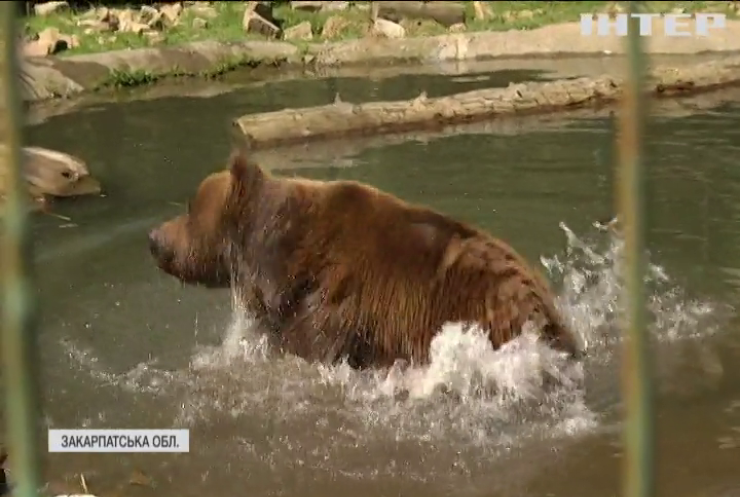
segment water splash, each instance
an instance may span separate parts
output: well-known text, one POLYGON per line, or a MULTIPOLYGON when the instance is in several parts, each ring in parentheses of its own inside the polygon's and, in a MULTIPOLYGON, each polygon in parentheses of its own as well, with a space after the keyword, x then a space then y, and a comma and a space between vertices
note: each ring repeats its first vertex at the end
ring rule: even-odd
MULTIPOLYGON (((563 261, 558 256, 542 257, 541 261, 553 280, 563 286, 559 298, 559 308, 586 344, 587 349, 603 348, 619 341, 618 318, 623 309, 621 305, 622 283, 620 279, 624 243, 618 233, 610 231, 600 239, 585 241, 576 236, 565 224, 561 222, 560 227, 566 235, 566 251, 563 261), (603 246, 605 241, 608 246, 599 252, 599 245, 603 246)), ((680 286, 674 285, 662 267, 652 263, 647 266, 645 281, 648 288, 648 310, 649 328, 656 338, 662 341, 710 335, 718 331, 718 327, 709 325, 706 318, 716 311, 712 303, 689 298, 680 286)), ((603 231, 597 223, 593 225, 603 231)))
MULTIPOLYGON (((531 329, 517 339, 494 351, 481 331, 450 323, 432 340, 430 365, 402 370, 358 372, 343 364, 335 366, 313 365, 293 357, 272 356, 266 340, 248 317, 235 305, 234 317, 220 345, 196 349, 187 367, 176 371, 162 371, 153 362, 143 363, 122 376, 105 373, 88 353, 70 352, 71 357, 98 379, 136 393, 169 398, 178 407, 172 415, 174 426, 206 426, 216 423, 237 423, 246 419, 272 426, 285 423, 322 438, 322 452, 331 451, 333 446, 357 445, 359 440, 413 440, 420 442, 453 441, 475 447, 511 447, 533 437, 554 437, 585 432, 597 426, 599 417, 587 407, 581 385, 592 366, 607 361, 620 338, 616 322, 620 311, 620 262, 623 243, 614 233, 595 232, 589 241, 577 237, 566 225, 560 224, 566 239, 565 254, 542 258, 542 264, 560 289, 557 304, 583 343, 589 357, 585 364, 569 364, 562 355, 540 343, 531 329), (557 387, 544 389, 543 376, 555 377, 557 387)), ((717 332, 707 317, 715 310, 710 303, 689 299, 680 287, 673 284, 661 267, 651 264, 648 270, 650 330, 659 341, 673 341, 717 332)))

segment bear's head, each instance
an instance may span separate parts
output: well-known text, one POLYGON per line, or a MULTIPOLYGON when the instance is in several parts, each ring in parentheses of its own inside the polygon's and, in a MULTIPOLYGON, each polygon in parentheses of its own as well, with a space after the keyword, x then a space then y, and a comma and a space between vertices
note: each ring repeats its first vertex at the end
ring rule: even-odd
POLYGON ((231 247, 230 229, 240 224, 240 218, 256 199, 264 174, 260 167, 249 160, 243 150, 237 150, 230 155, 229 169, 211 174, 202 181, 195 195, 188 204, 187 212, 163 223, 148 233, 150 251, 160 269, 187 284, 197 284, 212 288, 226 288, 232 284, 232 264, 229 256, 231 247))

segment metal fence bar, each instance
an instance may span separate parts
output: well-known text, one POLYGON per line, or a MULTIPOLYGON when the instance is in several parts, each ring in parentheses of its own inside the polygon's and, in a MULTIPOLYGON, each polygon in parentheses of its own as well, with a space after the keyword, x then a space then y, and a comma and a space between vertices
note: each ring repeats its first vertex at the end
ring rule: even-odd
POLYGON ((34 497, 38 496, 39 468, 37 434, 40 424, 35 402, 37 398, 35 364, 32 355, 36 350, 35 345, 34 310, 31 290, 30 249, 27 223, 26 194, 21 168, 21 156, 23 117, 19 87, 19 71, 16 29, 17 2, 0 2, 0 72, 0 135, 5 143, 0 162, 5 178, 5 201, 3 206, 3 231, 0 235, 3 322, 2 327, 2 371, 6 394, 6 408, 8 446, 15 483, 14 495, 18 497, 34 497))
MULTIPOLYGON (((625 335, 622 364, 622 386, 625 409, 625 425, 624 496, 629 497, 653 497, 655 488, 653 455, 654 433, 652 398, 652 380, 649 351, 649 339, 646 329, 646 294, 644 278, 646 266, 644 240, 644 137, 647 100, 645 96, 646 60, 642 50, 638 19, 632 19, 628 36, 628 73, 619 125, 619 162, 617 173, 618 180, 617 184, 620 219, 623 230, 625 252, 624 297, 626 305, 625 325, 627 329, 625 335)), ((641 11, 643 2, 629 2, 629 13, 641 11)))

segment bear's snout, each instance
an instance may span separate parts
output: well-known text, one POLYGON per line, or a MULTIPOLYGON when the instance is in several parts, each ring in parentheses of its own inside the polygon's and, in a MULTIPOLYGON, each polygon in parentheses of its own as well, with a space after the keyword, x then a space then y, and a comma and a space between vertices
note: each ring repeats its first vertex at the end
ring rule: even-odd
POLYGON ((166 262, 164 261, 172 256, 171 251, 165 242, 164 237, 160 228, 155 228, 150 231, 148 235, 149 248, 153 257, 160 262, 166 262))

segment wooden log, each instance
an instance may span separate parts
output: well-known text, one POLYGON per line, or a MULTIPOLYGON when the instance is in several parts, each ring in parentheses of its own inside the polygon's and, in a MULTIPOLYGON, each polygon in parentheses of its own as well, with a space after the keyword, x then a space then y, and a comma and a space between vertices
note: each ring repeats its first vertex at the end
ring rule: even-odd
MULTIPOLYGON (((449 125, 439 129, 410 131, 385 135, 374 135, 362 136, 347 140, 316 141, 289 145, 273 148, 264 148, 253 151, 252 158, 267 170, 284 171, 306 168, 317 168, 330 166, 334 168, 349 168, 357 166, 363 161, 359 158, 366 150, 383 148, 411 142, 428 143, 454 136, 471 135, 498 135, 511 136, 534 132, 555 131, 562 129, 564 120, 589 119, 608 119, 613 112, 609 107, 595 108, 586 107, 552 114, 535 114, 514 119, 497 119, 463 124, 449 125)), ((659 99, 653 102, 650 109, 652 115, 661 117, 680 118, 706 113, 720 106, 740 101, 740 88, 728 88, 723 90, 701 94, 688 99, 659 99)))
MULTIPOLYGON (((424 93, 413 100, 354 104, 340 101, 339 96, 332 105, 246 115, 236 119, 234 124, 253 149, 281 144, 305 142, 316 139, 430 129, 438 129, 446 125, 480 121, 506 115, 541 113, 616 102, 621 96, 622 82, 620 78, 607 75, 593 78, 512 84, 507 88, 482 89, 438 98, 427 98, 424 93)), ((734 85, 740 85, 740 57, 736 56, 682 68, 657 68, 651 75, 649 92, 658 97, 693 94, 734 85)))
POLYGON ((372 3, 374 9, 377 9, 377 16, 394 22, 398 22, 402 19, 428 19, 433 20, 446 27, 461 23, 465 23, 466 17, 465 9, 464 5, 458 3, 441 1, 430 2, 412 1, 378 1, 372 3))

